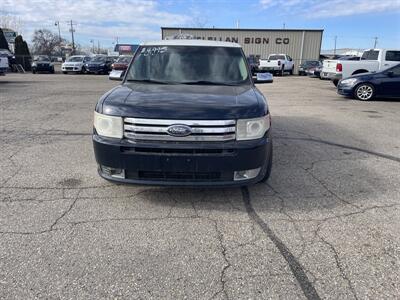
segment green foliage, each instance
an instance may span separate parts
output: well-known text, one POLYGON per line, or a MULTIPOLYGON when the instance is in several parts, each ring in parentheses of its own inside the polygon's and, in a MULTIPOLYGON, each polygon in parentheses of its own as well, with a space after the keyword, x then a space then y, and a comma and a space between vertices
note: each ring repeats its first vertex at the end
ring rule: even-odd
POLYGON ((2 29, 0 27, 0 49, 5 49, 9 50, 8 43, 5 37, 2 29))
POLYGON ((18 35, 15 39, 15 54, 16 62, 17 64, 21 64, 25 70, 26 71, 30 71, 31 69, 31 57, 27 43, 24 41, 21 35, 18 35))

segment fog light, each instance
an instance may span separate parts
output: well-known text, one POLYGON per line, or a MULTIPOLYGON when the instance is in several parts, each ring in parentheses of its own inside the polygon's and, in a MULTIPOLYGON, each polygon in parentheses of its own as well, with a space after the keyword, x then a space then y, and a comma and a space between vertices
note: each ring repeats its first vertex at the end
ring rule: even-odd
POLYGON ((125 178, 125 171, 126 170, 122 169, 113 168, 105 166, 101 166, 101 169, 102 173, 108 176, 116 178, 125 178))
POLYGON ((240 171, 235 171, 234 174, 234 179, 235 181, 251 179, 257 177, 261 169, 262 168, 257 168, 255 169, 246 170, 240 171))

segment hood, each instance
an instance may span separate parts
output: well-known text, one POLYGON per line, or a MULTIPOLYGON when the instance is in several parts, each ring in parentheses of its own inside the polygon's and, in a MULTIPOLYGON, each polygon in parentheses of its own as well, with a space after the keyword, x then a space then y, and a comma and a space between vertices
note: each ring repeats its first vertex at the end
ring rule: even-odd
POLYGON ((90 61, 86 63, 89 65, 98 66, 99 65, 103 65, 104 64, 105 66, 106 62, 101 62, 95 61, 97 62, 90 62, 90 61))
POLYGON ((171 85, 139 83, 126 83, 109 92, 102 105, 102 112, 106 114, 127 117, 153 118, 170 119, 190 119, 194 120, 207 119, 227 119, 250 118, 259 117, 265 114, 267 109, 265 101, 260 101, 262 96, 258 95, 259 91, 251 85, 237 86, 184 85, 171 85))
POLYGON ((84 63, 82 62, 64 62, 63 65, 69 66, 80 65, 84 63))

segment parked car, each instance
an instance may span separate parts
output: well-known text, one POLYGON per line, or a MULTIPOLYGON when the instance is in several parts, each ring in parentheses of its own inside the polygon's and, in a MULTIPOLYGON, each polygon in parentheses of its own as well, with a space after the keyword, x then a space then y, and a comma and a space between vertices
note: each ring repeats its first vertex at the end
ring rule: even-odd
POLYGON ((259 70, 259 58, 257 56, 251 55, 252 56, 248 56, 247 59, 250 67, 251 73, 254 76, 259 70))
POLYGON ((107 56, 99 55, 94 57, 89 61, 85 64, 85 69, 87 73, 102 74, 108 74, 111 70, 111 66, 114 60, 107 56))
POLYGON ((292 75, 294 70, 294 66, 293 59, 289 56, 285 54, 272 54, 266 59, 260 59, 259 66, 259 70, 262 72, 271 72, 275 74, 278 74, 282 76, 284 75, 284 72, 288 72, 292 75))
POLYGON ((54 66, 52 62, 51 61, 50 57, 49 57, 45 55, 38 55, 40 56, 35 56, 31 65, 32 73, 34 74, 38 72, 46 72, 54 74, 54 66))
POLYGON ((354 75, 344 79, 340 80, 337 89, 338 93, 342 95, 353 97, 359 100, 366 101, 373 99, 375 97, 389 97, 400 98, 400 64, 380 72, 367 73, 354 75))
POLYGON ((109 75, 109 79, 116 80, 122 80, 125 74, 127 68, 132 59, 132 56, 124 55, 122 55, 118 57, 118 58, 111 66, 112 69, 109 75))
POLYGON ((303 76, 307 75, 307 70, 312 69, 320 65, 320 61, 316 60, 307 60, 303 62, 299 65, 298 74, 298 75, 303 76))
POLYGON ((235 43, 199 40, 164 40, 157 42, 142 43, 138 48, 121 85, 114 88, 101 97, 95 108, 93 142, 95 155, 100 176, 108 180, 127 183, 158 185, 199 186, 241 186, 266 180, 270 176, 272 164, 272 137, 270 133, 271 119, 268 105, 263 95, 254 84, 246 58, 240 45, 235 43))
POLYGON ((376 72, 384 70, 396 65, 400 62, 400 50, 373 49, 365 50, 360 61, 348 61, 338 62, 337 69, 340 69, 342 74, 342 78, 347 78, 353 75, 358 74, 370 72, 376 72))
POLYGON ((327 59, 323 61, 323 64, 320 76, 321 79, 327 79, 332 80, 332 81, 336 86, 338 82, 342 77, 342 71, 340 67, 341 62, 344 61, 359 61, 361 57, 355 56, 343 56, 336 59, 327 59))
POLYGON ((85 64, 90 60, 90 56, 78 55, 74 56, 72 56, 68 57, 64 63, 62 64, 61 69, 64 74, 67 74, 68 72, 81 73, 86 73, 85 64))
POLYGON ((8 58, 6 55, 1 55, 0 53, 0 75, 5 75, 5 74, 8 70, 9 67, 8 58))

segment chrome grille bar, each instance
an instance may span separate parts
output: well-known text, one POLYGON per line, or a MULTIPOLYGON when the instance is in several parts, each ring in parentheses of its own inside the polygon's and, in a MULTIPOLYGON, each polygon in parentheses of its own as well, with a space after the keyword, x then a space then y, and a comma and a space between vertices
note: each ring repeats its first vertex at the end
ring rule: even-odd
POLYGON ((211 141, 213 142, 234 140, 236 137, 236 120, 178 120, 156 119, 128 118, 124 118, 124 137, 130 140, 161 141, 196 141, 200 142, 211 141), (173 125, 185 125, 191 127, 191 135, 181 137, 168 134, 167 128, 173 125))

